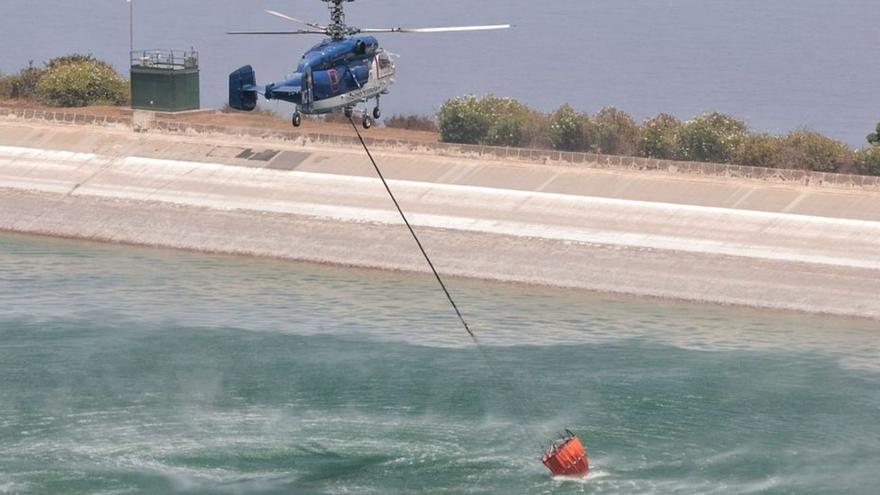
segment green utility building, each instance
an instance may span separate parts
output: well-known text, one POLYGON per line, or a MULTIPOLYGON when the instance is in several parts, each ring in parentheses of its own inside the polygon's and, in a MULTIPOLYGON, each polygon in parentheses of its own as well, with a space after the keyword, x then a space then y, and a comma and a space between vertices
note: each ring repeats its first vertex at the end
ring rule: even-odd
POLYGON ((150 50, 131 52, 131 94, 132 108, 137 109, 174 112, 200 109, 199 64, 198 53, 194 51, 150 50))

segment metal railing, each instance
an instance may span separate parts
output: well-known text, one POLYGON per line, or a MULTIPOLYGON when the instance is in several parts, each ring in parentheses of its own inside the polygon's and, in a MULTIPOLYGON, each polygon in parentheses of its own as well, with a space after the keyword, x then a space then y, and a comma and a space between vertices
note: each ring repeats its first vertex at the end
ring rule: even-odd
POLYGON ((188 51, 178 50, 152 49, 154 50, 144 50, 132 51, 130 55, 131 67, 151 68, 169 70, 175 70, 198 69, 199 65, 199 55, 197 51, 193 50, 188 51))

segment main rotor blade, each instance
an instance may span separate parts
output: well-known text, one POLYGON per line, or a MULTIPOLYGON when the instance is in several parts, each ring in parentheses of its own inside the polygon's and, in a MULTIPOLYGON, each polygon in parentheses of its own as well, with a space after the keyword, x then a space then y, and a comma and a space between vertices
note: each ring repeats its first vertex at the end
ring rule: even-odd
POLYGON ((325 35, 326 33, 322 31, 296 30, 298 31, 241 31, 227 32, 228 35, 289 35, 312 34, 325 35))
POLYGON ((305 21, 271 10, 264 11, 269 14, 286 20, 304 25, 310 27, 321 30, 325 30, 327 28, 319 24, 305 21))
POLYGON ((512 26, 508 24, 503 25, 470 26, 448 27, 420 28, 372 28, 358 29, 362 33, 430 33, 453 32, 480 31, 507 29, 512 26))

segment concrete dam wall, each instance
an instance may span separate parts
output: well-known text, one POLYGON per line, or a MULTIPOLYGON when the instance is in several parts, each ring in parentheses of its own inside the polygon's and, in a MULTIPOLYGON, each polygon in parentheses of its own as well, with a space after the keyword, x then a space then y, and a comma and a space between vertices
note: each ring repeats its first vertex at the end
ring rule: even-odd
MULTIPOLYGON (((708 302, 880 318, 880 193, 868 188, 818 186, 738 178, 598 168, 487 157, 439 156, 385 145, 376 155, 440 271, 449 275, 708 302)), ((364 154, 350 143, 297 142, 223 134, 135 133, 124 126, 64 126, 53 123, 12 119, 0 122, 0 230, 154 246, 422 272, 428 271, 364 154)))

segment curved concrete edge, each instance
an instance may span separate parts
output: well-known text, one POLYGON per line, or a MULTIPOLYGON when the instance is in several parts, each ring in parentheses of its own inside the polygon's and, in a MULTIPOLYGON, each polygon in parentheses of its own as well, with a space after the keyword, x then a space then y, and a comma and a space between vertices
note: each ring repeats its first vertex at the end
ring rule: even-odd
MULTIPOLYGON (((590 290, 609 293, 822 314, 880 319, 877 295, 880 291, 880 271, 825 267, 807 264, 680 252, 618 246, 606 246, 467 231, 421 228, 420 232, 439 269, 447 276, 590 290)), ((220 210, 147 201, 137 201, 0 189, 0 203, 7 205, 0 221, 0 231, 23 233, 222 254, 254 256, 379 269, 428 273, 427 267, 404 229, 398 225, 344 222, 286 214, 220 210)))
MULTIPOLYGON (((713 163, 678 161, 626 156, 535 149, 399 140, 379 139, 366 136, 367 144, 374 149, 438 156, 501 160, 537 164, 547 164, 628 171, 657 172, 676 175, 743 179, 774 183, 871 191, 880 191, 880 177, 713 163)), ((200 135, 223 135, 272 141, 295 142, 305 145, 355 148, 360 145, 355 137, 332 134, 311 133, 306 130, 285 130, 227 125, 215 125, 192 123, 176 120, 168 116, 157 117, 150 112, 136 111, 134 117, 111 117, 89 113, 87 108, 75 111, 67 110, 29 109, 0 107, 0 118, 67 124, 125 128, 144 133, 154 133, 200 135)))
MULTIPOLYGON (((782 213, 641 201, 406 180, 388 180, 414 226, 570 242, 730 256, 767 260, 880 270, 880 222, 782 213)), ((236 209, 257 214, 269 212, 348 222, 401 224, 377 178, 332 174, 229 166, 217 163, 103 155, 0 146, 0 187, 114 199, 148 201, 225 210, 236 209)))
MULTIPOLYGON (((880 319, 880 194, 872 192, 787 187, 585 171, 562 167, 532 166, 495 161, 440 158, 381 152, 382 166, 443 274, 616 293, 880 319)), ((218 253, 259 256, 383 269, 421 271, 426 268, 363 154, 346 149, 321 151, 288 144, 263 148, 246 140, 147 135, 117 130, 2 123, 0 133, 0 230, 218 253)))

